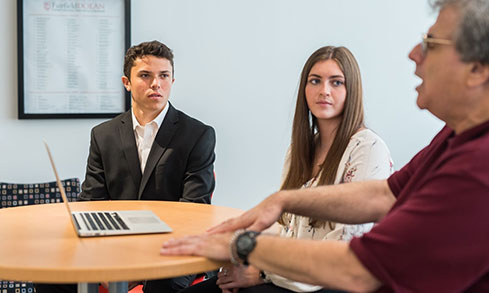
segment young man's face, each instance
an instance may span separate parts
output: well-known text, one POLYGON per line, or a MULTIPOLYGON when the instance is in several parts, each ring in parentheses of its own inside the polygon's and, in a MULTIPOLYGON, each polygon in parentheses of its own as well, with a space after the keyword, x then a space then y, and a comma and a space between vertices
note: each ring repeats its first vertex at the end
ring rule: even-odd
POLYGON ((136 114, 137 113, 153 114, 155 118, 164 108, 167 104, 174 79, 172 75, 172 66, 169 60, 165 58, 161 58, 150 55, 135 59, 131 71, 130 78, 123 76, 122 80, 126 89, 131 92, 132 100, 132 106, 136 114))

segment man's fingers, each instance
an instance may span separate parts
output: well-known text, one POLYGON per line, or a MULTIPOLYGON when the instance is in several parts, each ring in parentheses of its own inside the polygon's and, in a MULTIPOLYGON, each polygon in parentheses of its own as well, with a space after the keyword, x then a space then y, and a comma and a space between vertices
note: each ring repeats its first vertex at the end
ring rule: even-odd
POLYGON ((198 255, 196 252, 195 246, 191 245, 184 245, 186 246, 181 246, 169 248, 161 248, 160 250, 160 254, 163 255, 198 255))
POLYGON ((268 228, 270 225, 267 224, 260 221, 256 221, 258 222, 255 222, 248 227, 247 230, 256 231, 262 231, 268 228))
POLYGON ((193 235, 189 236, 187 236, 180 238, 173 238, 163 243, 163 247, 169 247, 187 244, 193 242, 199 236, 193 235))
POLYGON ((203 234, 176 239, 172 239, 162 244, 162 248, 160 250, 160 255, 191 255, 204 256, 211 259, 220 260, 229 260, 229 241, 232 236, 231 232, 226 234, 203 234))
POLYGON ((234 219, 229 219, 213 227, 212 227, 206 231, 207 233, 212 234, 235 231, 234 230, 233 228, 235 224, 234 223, 236 218, 232 218, 234 219))
POLYGON ((183 238, 177 239, 172 239, 164 243, 163 244, 160 250, 160 255, 198 255, 197 244, 199 237, 195 236, 188 236, 183 238))
POLYGON ((241 216, 236 218, 229 219, 216 226, 210 228, 210 229, 206 231, 210 234, 212 234, 230 232, 240 229, 245 229, 252 224, 254 220, 254 216, 250 216, 250 215, 249 211, 241 216))
POLYGON ((169 248, 180 245, 187 241, 185 238, 181 238, 179 239, 171 239, 163 243, 162 246, 164 248, 169 248))

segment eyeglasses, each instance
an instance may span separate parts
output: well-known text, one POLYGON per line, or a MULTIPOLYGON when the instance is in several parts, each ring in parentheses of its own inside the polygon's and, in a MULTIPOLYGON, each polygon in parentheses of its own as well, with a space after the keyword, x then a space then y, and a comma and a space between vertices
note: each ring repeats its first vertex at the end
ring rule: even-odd
POLYGON ((430 44, 445 45, 452 45, 454 44, 452 40, 435 38, 432 37, 428 34, 423 34, 422 39, 421 45, 423 56, 426 56, 426 54, 428 50, 430 47, 429 46, 430 44))

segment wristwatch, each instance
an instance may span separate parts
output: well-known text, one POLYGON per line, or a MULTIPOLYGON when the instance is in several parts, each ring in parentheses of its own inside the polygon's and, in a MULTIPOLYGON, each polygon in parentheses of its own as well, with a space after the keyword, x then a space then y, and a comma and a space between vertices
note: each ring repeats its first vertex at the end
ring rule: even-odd
POLYGON ((256 245, 256 237, 260 235, 260 232, 252 231, 244 231, 237 236, 232 245, 234 249, 235 254, 239 260, 243 265, 249 265, 248 258, 249 254, 253 251, 256 245))

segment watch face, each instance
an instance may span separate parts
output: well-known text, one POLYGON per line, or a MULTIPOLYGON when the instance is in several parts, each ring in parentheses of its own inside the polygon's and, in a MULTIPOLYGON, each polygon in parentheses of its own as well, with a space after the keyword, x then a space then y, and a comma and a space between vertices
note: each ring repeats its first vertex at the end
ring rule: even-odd
POLYGON ((247 265, 245 266, 249 265, 248 260, 248 255, 252 252, 255 247, 256 243, 256 237, 260 234, 259 232, 251 231, 245 231, 236 238, 235 244, 237 257, 242 260, 242 264, 247 265))
POLYGON ((242 235, 242 237, 239 237, 236 244, 237 246, 238 252, 246 254, 248 252, 254 247, 254 239, 251 238, 247 235, 242 235))

